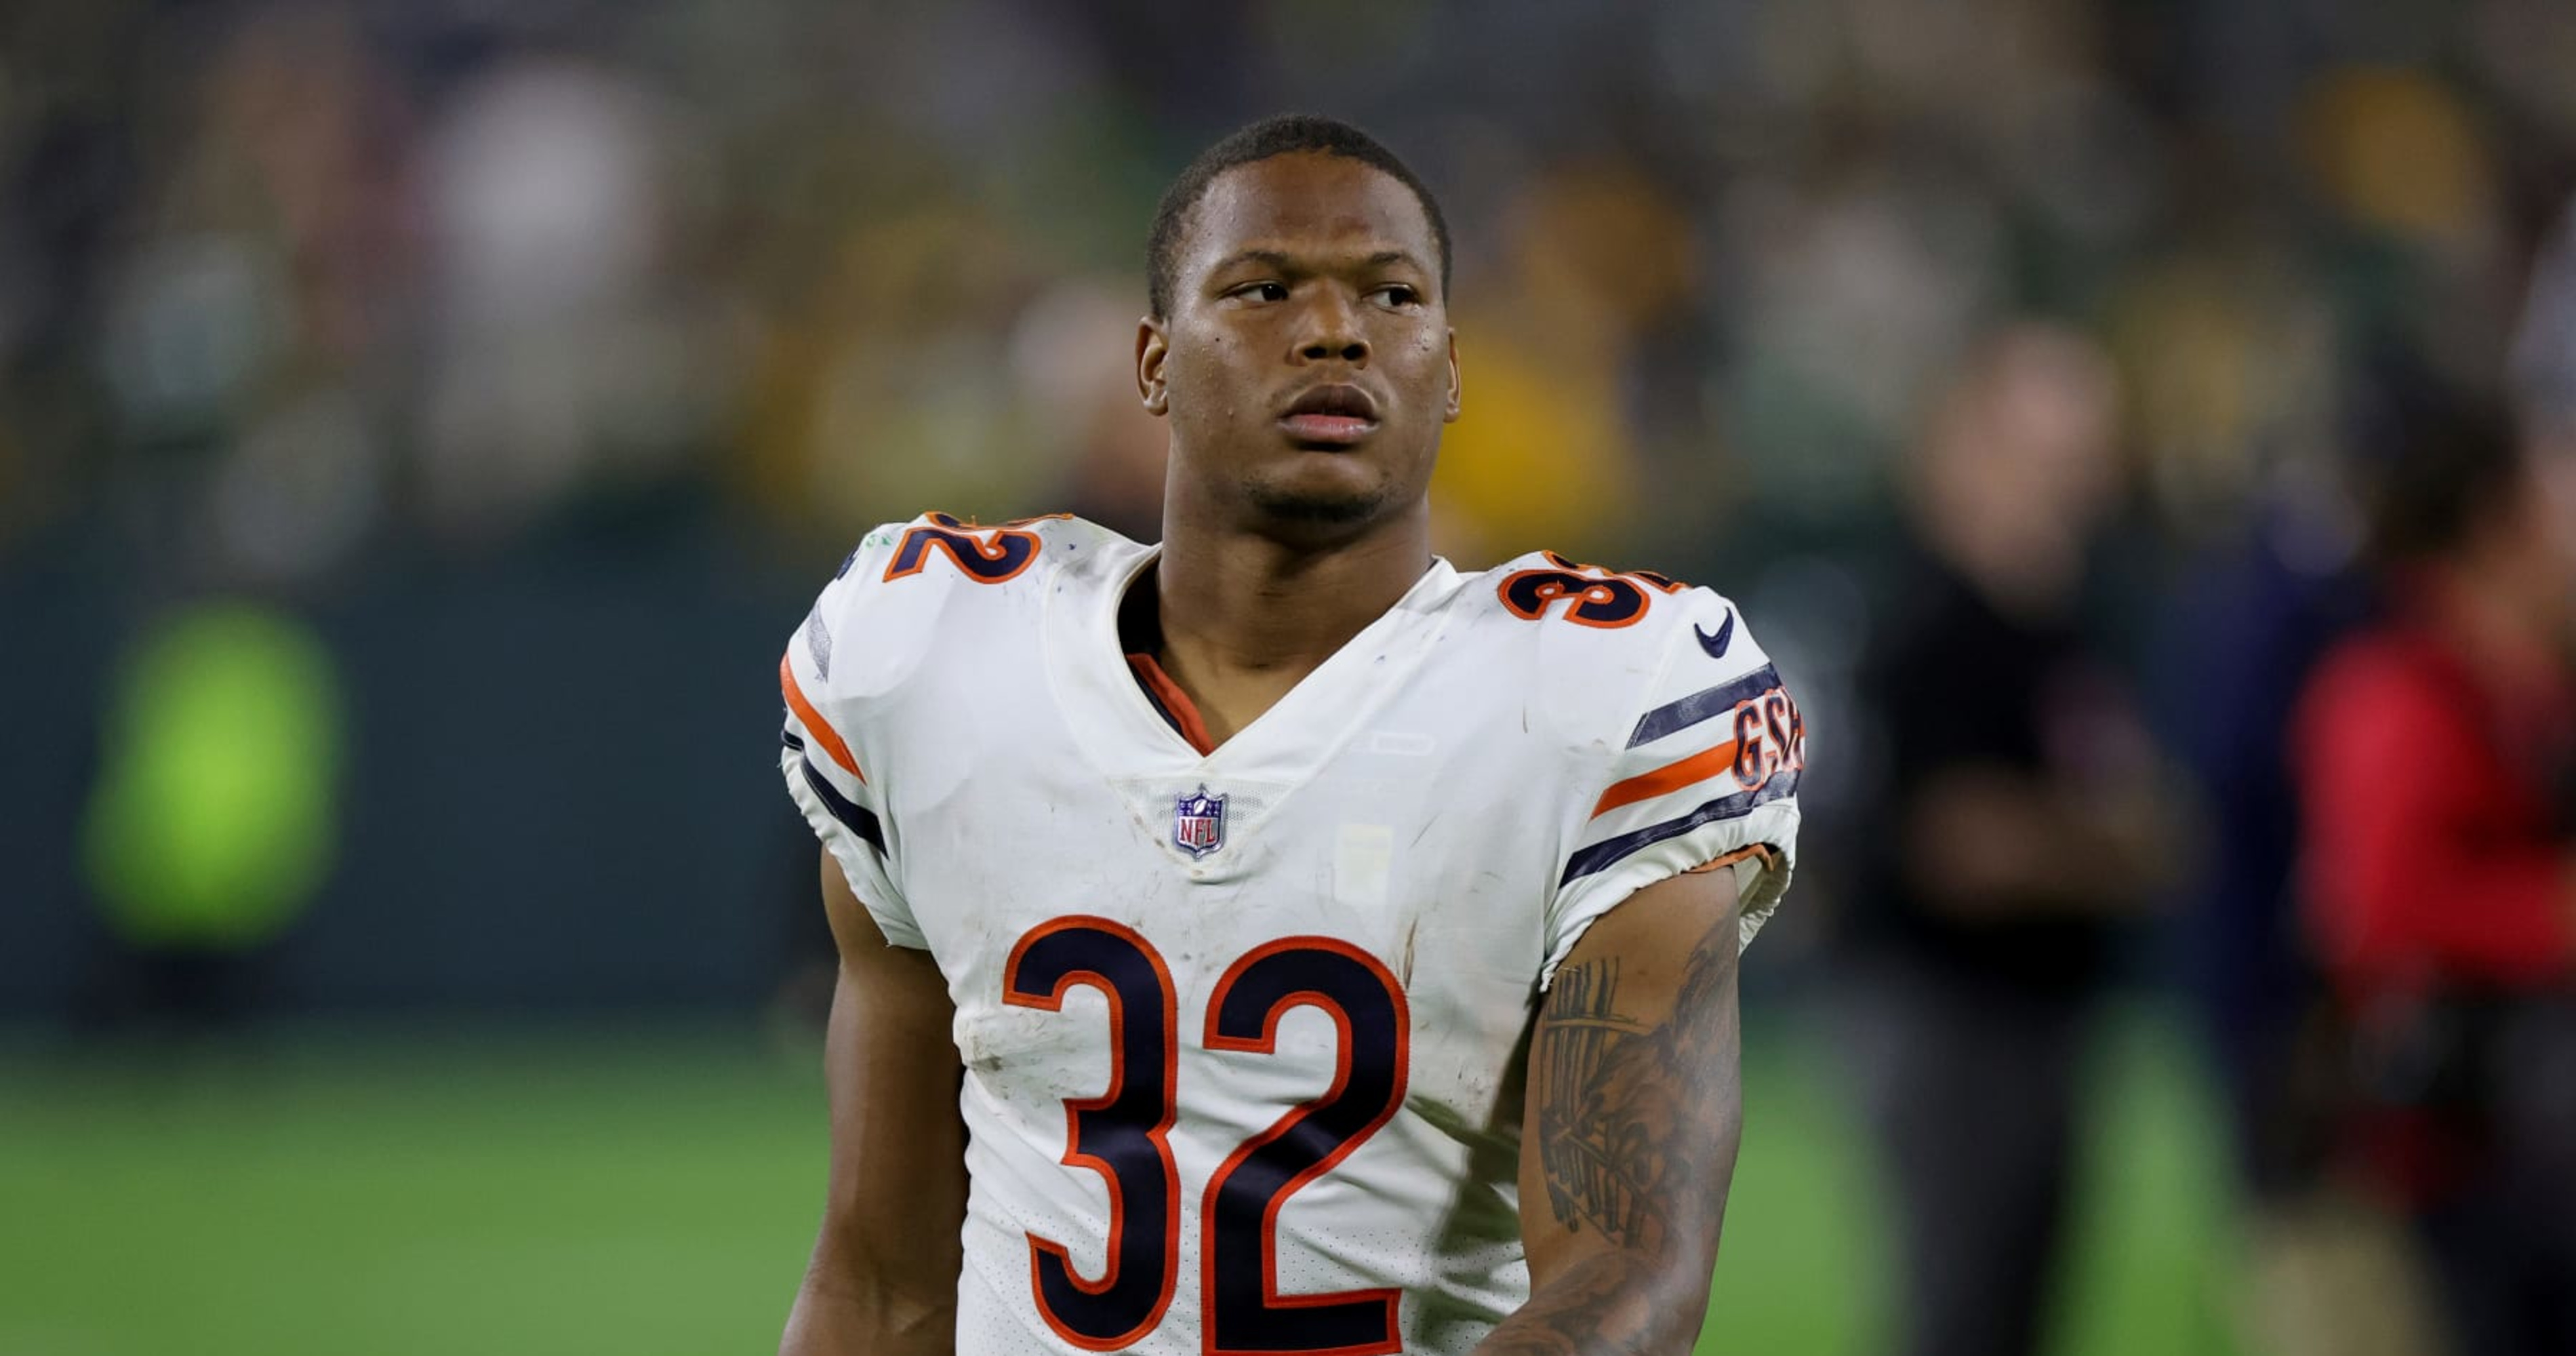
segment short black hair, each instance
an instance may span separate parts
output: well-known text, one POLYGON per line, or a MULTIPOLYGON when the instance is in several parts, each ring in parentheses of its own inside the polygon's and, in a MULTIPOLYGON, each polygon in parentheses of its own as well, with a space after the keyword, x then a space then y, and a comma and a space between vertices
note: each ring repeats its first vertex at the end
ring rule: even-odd
POLYGON ((1176 285, 1177 256, 1190 215, 1215 179, 1230 169, 1289 154, 1309 153, 1343 157, 1367 164, 1394 177, 1414 194, 1428 219, 1435 239, 1442 294, 1449 290, 1451 243, 1446 221, 1431 191, 1399 157, 1361 129, 1331 118, 1302 114, 1279 115, 1246 126, 1204 150, 1180 173, 1163 195, 1154 217, 1148 240, 1148 284, 1150 312, 1158 320, 1168 315, 1176 285))

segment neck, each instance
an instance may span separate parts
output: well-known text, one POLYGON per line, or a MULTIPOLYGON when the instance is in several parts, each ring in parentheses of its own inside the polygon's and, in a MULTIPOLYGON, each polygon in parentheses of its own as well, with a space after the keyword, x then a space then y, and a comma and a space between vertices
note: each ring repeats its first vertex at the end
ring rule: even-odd
POLYGON ((1279 674, 1291 685, 1383 614, 1415 584, 1431 561, 1427 508, 1418 506, 1353 538, 1326 546, 1287 542, 1251 531, 1194 529, 1184 521, 1169 522, 1156 580, 1165 667, 1209 681, 1279 674))

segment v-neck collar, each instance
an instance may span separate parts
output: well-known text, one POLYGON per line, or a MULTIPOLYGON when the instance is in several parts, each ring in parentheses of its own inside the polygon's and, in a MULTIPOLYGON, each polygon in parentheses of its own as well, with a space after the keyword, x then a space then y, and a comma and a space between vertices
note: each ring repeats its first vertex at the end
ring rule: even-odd
POLYGON ((1426 653, 1437 628, 1407 627, 1405 619, 1429 612, 1460 585, 1461 575, 1437 556, 1403 595, 1223 743, 1203 754, 1159 712, 1129 664, 1117 622, 1128 593, 1161 559, 1162 547, 1138 545, 1127 560, 1096 565, 1105 574, 1097 593, 1059 591, 1049 613, 1048 662, 1061 696, 1078 690, 1092 699, 1067 704, 1078 737, 1104 772, 1116 777, 1156 773, 1244 777, 1291 783, 1335 748, 1378 706, 1396 678, 1426 653), (1339 718, 1318 719, 1321 710, 1339 718))
MULTIPOLYGON (((1218 743, 1210 735, 1195 700, 1170 677, 1152 653, 1130 650, 1125 656, 1133 673, 1159 714, 1202 756, 1213 753, 1218 743)), ((1128 638, 1121 635, 1123 649, 1128 638)))

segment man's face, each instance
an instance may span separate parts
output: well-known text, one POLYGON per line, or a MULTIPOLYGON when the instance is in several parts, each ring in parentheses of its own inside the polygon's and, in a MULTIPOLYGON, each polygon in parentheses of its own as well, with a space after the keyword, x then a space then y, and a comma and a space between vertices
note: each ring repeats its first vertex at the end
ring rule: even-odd
POLYGON ((1358 160, 1299 152, 1239 166, 1217 177, 1192 213, 1178 255, 1170 316, 1142 323, 1138 341, 1138 385, 1147 408, 1172 420, 1176 505, 1312 536, 1347 536, 1418 506, 1426 494, 1442 424, 1458 416, 1458 376, 1432 230, 1422 206, 1403 182, 1358 160))

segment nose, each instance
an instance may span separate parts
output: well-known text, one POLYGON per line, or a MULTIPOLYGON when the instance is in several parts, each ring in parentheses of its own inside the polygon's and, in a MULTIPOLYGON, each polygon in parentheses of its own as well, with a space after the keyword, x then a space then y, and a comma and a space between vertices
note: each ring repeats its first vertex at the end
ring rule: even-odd
POLYGON ((1297 347, 1297 357, 1303 362, 1318 362, 1338 359, 1353 365, 1366 365, 1370 351, 1368 343, 1362 334, 1357 311, 1336 289, 1327 288, 1307 309, 1303 338, 1297 347))

